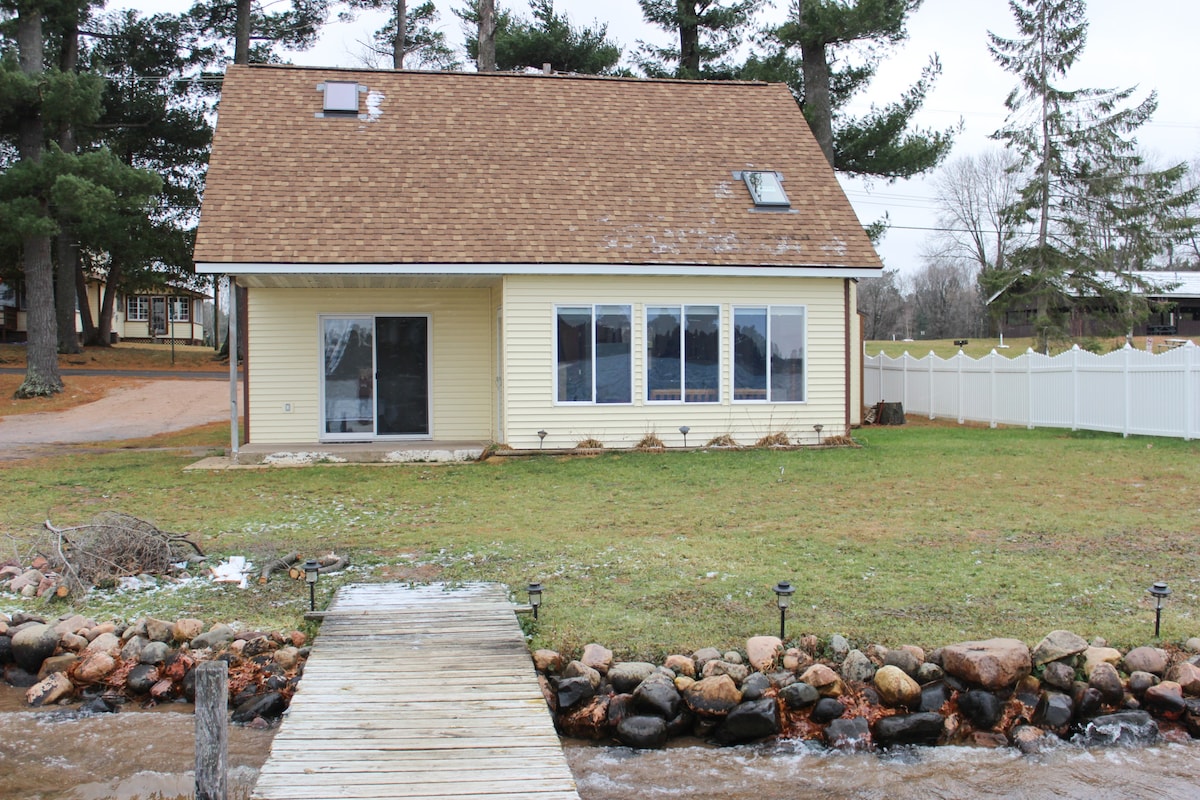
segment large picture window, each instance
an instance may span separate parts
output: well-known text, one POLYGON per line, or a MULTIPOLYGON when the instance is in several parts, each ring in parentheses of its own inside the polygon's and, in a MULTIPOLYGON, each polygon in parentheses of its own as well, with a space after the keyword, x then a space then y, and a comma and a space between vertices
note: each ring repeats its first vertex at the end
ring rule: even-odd
POLYGON ((556 362, 556 401, 567 403, 584 403, 625 404, 632 402, 632 370, 631 347, 632 335, 631 306, 625 305, 560 306, 556 310, 557 343, 556 362))
POLYGON ((648 306, 646 310, 646 373, 647 401, 719 402, 720 346, 719 306, 648 306))
POLYGON ((734 401, 805 402, 805 309, 797 306, 734 307, 733 366, 734 401))

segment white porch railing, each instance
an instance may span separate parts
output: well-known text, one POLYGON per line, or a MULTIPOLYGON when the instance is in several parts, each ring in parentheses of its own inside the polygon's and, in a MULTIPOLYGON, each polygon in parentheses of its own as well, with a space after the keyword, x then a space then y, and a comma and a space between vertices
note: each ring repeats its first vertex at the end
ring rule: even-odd
POLYGON ((1068 428, 1189 439, 1200 436, 1200 349, 1189 340, 1183 345, 1156 355, 1128 347, 1099 356, 1077 348, 1052 357, 1028 351, 1010 360, 994 351, 982 359, 971 359, 961 351, 948 361, 931 353, 918 360, 906 353, 896 360, 883 354, 865 358, 864 400, 869 406, 881 401, 902 403, 905 413, 997 424, 1068 428))

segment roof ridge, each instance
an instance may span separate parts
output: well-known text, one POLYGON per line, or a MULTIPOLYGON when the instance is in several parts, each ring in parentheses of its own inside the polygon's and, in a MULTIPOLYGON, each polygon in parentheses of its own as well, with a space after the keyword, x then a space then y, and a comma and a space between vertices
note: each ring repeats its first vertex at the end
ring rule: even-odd
POLYGON ((580 80, 677 85, 686 84, 716 86, 766 86, 787 85, 776 81, 744 80, 710 80, 667 78, 653 78, 634 76, 612 76, 567 72, 555 72, 548 74, 540 71, 528 72, 505 71, 489 72, 471 72, 455 70, 388 69, 267 63, 253 63, 246 65, 227 65, 226 69, 281 70, 332 72, 387 75, 407 74, 412 75, 446 75, 468 77, 475 79, 498 78, 553 78, 569 80, 580 80))

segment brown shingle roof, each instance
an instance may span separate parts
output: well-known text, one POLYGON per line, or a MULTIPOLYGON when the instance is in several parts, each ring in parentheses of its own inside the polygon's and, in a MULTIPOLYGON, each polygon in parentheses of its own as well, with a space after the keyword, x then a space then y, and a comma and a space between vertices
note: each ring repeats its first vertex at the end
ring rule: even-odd
POLYGON ((786 87, 780 84, 714 83, 462 73, 357 71, 255 66, 230 68, 226 73, 195 253, 197 262, 289 264, 492 263, 764 265, 878 268, 875 253, 786 87), (731 172, 749 168, 782 171, 794 213, 754 210, 746 188, 731 172), (360 109, 370 119, 317 118, 323 102, 317 84, 326 80, 355 81, 371 90, 360 109))

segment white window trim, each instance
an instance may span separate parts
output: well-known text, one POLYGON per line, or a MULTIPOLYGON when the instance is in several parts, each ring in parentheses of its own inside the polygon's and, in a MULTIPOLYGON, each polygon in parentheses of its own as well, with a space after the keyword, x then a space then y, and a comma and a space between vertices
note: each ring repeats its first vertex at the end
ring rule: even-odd
POLYGON ((717 372, 718 376, 725 374, 725 342, 723 328, 723 304, 717 303, 644 303, 642 316, 643 364, 643 401, 650 406, 675 405, 704 406, 722 404, 724 399, 720 381, 716 389, 717 395, 714 400, 686 402, 686 332, 687 312, 689 308, 712 308, 716 310, 718 333, 718 359, 717 372), (680 314, 680 371, 679 398, 654 400, 649 397, 650 345, 649 335, 650 322, 649 317, 651 307, 678 309, 680 314))
POLYGON ((191 322, 191 317, 190 308, 192 303, 188 297, 172 296, 168 298, 168 322, 191 322), (181 311, 181 314, 177 314, 176 311, 181 311))
POLYGON ((637 339, 636 328, 635 305, 629 302, 570 303, 564 302, 553 304, 551 323, 553 334, 551 338, 552 348, 551 357, 553 377, 552 400, 554 406, 571 407, 591 406, 600 407, 614 407, 633 406, 637 395, 635 381, 635 351, 637 339), (629 372, 630 398, 627 402, 602 403, 595 400, 598 386, 596 376, 597 359, 595 333, 597 307, 627 307, 630 321, 630 343, 629 372), (592 349, 591 354, 591 377, 592 399, 580 401, 559 400, 559 358, 558 319, 560 310, 569 308, 591 308, 592 349))
POLYGON ((809 312, 806 304, 783 303, 779 304, 740 304, 731 306, 729 340, 730 357, 729 361, 730 399, 732 403, 752 405, 805 405, 809 403, 810 389, 808 382, 810 361, 809 312), (803 378, 804 400, 773 400, 770 396, 772 383, 771 364, 771 329, 772 309, 801 309, 803 313, 803 335, 804 339, 803 378), (737 311, 747 310, 765 309, 767 322, 766 343, 767 348, 766 399, 737 399, 735 343, 737 311))
POLYGON ((150 297, 143 295, 129 295, 126 299, 126 320, 133 322, 148 322, 150 319, 150 297), (144 302, 144 312, 142 307, 144 302))

